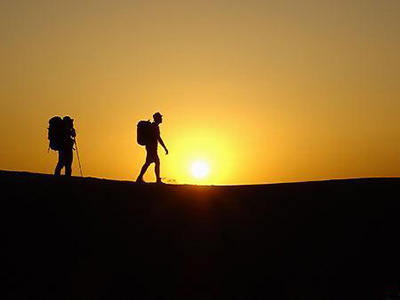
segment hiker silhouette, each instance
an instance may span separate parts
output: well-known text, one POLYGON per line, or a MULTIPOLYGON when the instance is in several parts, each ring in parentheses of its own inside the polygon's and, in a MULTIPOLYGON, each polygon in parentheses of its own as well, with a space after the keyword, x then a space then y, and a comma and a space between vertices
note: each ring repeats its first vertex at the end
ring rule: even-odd
POLYGON ((69 117, 70 116, 66 116, 62 119, 59 117, 53 117, 49 122, 49 130, 48 137, 50 142, 48 147, 53 150, 58 151, 59 156, 58 158, 58 162, 56 166, 54 174, 57 176, 60 176, 62 168, 65 168, 65 175, 69 177, 72 173, 73 152, 76 134, 73 123, 74 120, 69 117))
POLYGON ((160 175, 160 160, 158 156, 158 142, 165 150, 166 154, 168 154, 168 150, 165 145, 161 137, 160 132, 159 126, 162 122, 162 115, 157 111, 153 116, 154 122, 146 121, 140 121, 138 124, 138 144, 145 146, 147 154, 145 162, 137 179, 136 182, 140 183, 144 183, 143 177, 151 163, 155 163, 155 172, 157 183, 162 183, 160 175))

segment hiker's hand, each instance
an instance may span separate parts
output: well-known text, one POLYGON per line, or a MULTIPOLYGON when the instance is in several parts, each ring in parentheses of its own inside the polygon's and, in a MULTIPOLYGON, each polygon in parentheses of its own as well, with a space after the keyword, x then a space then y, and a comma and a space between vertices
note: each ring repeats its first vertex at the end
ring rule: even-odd
POLYGON ((165 149, 166 156, 167 155, 168 155, 169 152, 168 149, 165 149))

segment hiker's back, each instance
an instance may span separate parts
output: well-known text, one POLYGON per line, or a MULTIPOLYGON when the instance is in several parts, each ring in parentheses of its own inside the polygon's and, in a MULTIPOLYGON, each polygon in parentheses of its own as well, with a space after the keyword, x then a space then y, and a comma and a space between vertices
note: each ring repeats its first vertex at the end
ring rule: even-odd
POLYGON ((157 125, 148 121, 140 121, 137 125, 137 141, 139 145, 146 146, 153 145, 157 143, 157 141, 159 129, 157 125))
POLYGON ((64 145, 64 127, 63 120, 58 116, 54 116, 56 117, 52 117, 49 121, 48 134, 49 144, 49 148, 56 151, 61 149, 64 145))
POLYGON ((49 121, 48 134, 49 144, 49 148, 53 150, 58 151, 65 148, 73 148, 74 142, 74 138, 76 134, 72 122, 73 120, 68 117, 64 117, 64 119, 58 116, 54 116, 49 121))

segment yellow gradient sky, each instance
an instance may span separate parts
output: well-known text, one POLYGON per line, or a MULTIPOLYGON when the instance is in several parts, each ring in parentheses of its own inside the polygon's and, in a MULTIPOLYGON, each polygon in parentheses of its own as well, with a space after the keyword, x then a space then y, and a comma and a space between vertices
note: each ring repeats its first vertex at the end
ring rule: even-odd
MULTIPOLYGON (((400 176, 400 0, 355 0, 337 1, 315 0, 296 1, 240 0, 154 0, 32 1, 0 1, 0 123, 2 135, 0 142, 0 169, 21 170, 52 173, 57 158, 55 153, 47 154, 47 121, 53 115, 69 115, 75 118, 80 153, 85 176, 135 180, 144 158, 144 149, 136 144, 136 125, 139 120, 151 118, 153 112, 160 111, 165 117, 160 131, 171 153, 167 157, 160 151, 162 176, 180 183, 229 184, 259 183, 370 176, 400 176), (208 161, 211 173, 205 180, 195 180, 190 174, 190 163, 196 160, 208 161)), ((147 179, 153 179, 152 166, 147 179)), ((74 162, 74 174, 78 175, 78 168, 74 162)))

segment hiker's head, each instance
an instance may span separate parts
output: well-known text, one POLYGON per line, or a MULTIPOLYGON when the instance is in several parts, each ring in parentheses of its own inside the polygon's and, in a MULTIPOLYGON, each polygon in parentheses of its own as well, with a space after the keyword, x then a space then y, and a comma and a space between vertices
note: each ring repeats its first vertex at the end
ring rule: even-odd
POLYGON ((63 119, 63 121, 66 126, 73 126, 73 122, 74 120, 68 116, 65 116, 63 119))
POLYGON ((154 122, 158 124, 162 123, 162 115, 158 112, 156 112, 153 116, 154 122))

